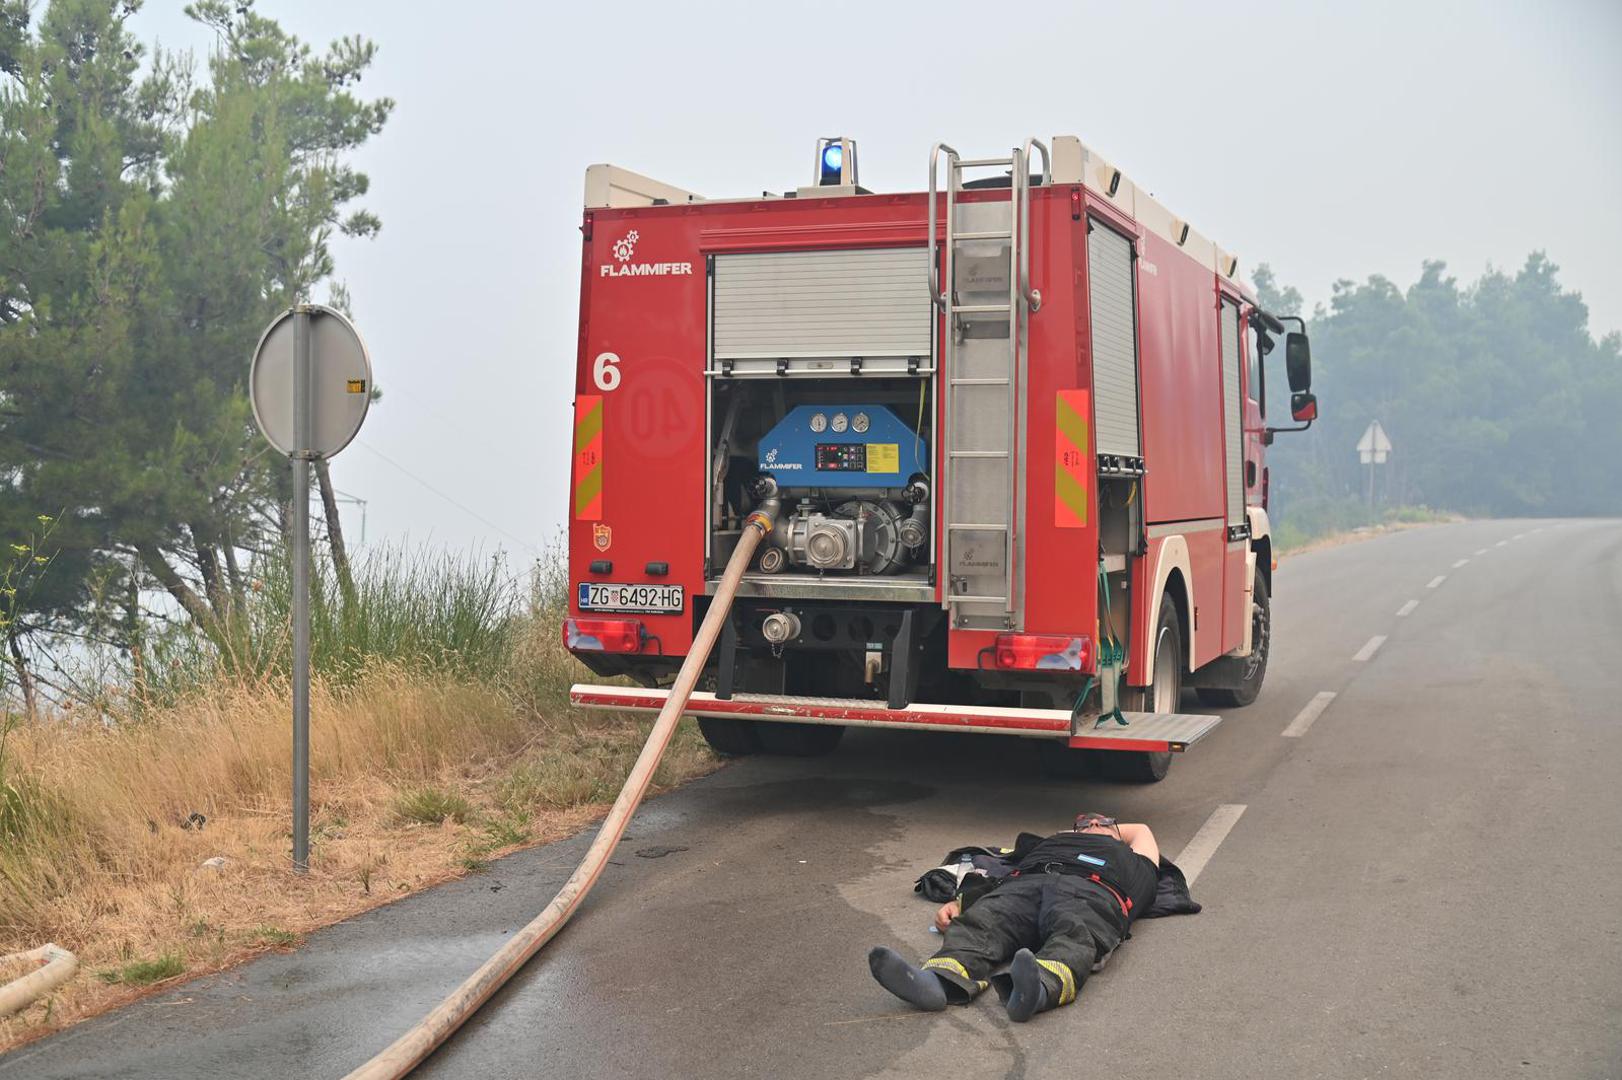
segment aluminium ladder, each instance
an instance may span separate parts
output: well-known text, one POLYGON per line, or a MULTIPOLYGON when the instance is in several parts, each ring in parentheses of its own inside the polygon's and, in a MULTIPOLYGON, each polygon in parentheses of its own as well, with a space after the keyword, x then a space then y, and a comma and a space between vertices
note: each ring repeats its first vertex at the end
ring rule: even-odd
POLYGON ((939 486, 942 509, 946 605, 954 628, 1021 629, 1023 625, 1023 528, 1026 492, 1021 457, 1025 412, 1027 320, 1042 300, 1029 281, 1029 153, 1034 146, 1042 154, 1042 185, 1052 182, 1048 148, 1033 138, 1004 158, 962 159, 952 147, 936 143, 930 158, 928 208, 931 298, 943 317, 941 384, 946 424, 937 439, 943 478, 939 486), (1010 175, 1008 198, 959 202, 966 169, 1008 168, 1010 175), (938 162, 943 152, 948 160, 944 205, 944 275, 937 247, 938 162))

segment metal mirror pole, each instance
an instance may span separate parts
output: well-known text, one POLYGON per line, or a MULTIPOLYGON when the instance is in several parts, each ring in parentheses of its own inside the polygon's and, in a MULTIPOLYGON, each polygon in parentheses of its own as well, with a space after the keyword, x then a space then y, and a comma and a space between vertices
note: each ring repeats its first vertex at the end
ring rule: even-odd
POLYGON ((309 690, 310 672, 309 579, 310 571, 309 470, 312 429, 310 311, 301 304, 294 309, 294 452, 291 456, 293 472, 292 628, 293 636, 293 864, 296 872, 307 872, 309 855, 309 690))

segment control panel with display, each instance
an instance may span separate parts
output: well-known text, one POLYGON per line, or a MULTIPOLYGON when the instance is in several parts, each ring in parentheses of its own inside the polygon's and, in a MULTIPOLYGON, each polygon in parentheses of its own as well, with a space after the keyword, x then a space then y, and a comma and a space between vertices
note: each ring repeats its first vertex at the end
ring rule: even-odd
POLYGON ((866 444, 857 444, 816 444, 815 449, 815 468, 820 471, 844 471, 867 472, 866 444))
POLYGON ((927 442, 886 405, 859 402, 846 405, 801 405, 794 407, 762 437, 757 447, 760 472, 773 476, 783 488, 901 489, 914 474, 927 472, 930 451, 927 442))

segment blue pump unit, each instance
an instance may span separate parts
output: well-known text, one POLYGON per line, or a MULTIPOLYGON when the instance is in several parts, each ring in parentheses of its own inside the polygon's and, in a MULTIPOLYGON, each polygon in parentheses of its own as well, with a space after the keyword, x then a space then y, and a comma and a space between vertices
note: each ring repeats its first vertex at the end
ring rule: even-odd
POLYGON ((915 473, 928 473, 928 445, 915 431, 884 405, 857 405, 841 406, 801 405, 792 409, 759 443, 759 469, 775 478, 783 488, 901 489, 915 473))

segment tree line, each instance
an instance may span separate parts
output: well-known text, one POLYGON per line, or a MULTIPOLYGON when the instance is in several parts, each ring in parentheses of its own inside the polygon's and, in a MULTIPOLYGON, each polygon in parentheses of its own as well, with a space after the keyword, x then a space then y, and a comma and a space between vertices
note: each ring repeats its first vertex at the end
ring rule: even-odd
MULTIPOLYGON (((253 10, 252 0, 196 0, 185 13, 213 32, 214 43, 202 70, 192 54, 147 49, 126 26, 141 0, 50 0, 36 22, 33 0, 0 0, 0 299, 0 539, 8 593, 0 609, 13 677, 31 695, 26 646, 52 635, 73 635, 123 650, 139 664, 142 627, 179 609, 198 629, 223 642, 251 584, 244 560, 274 551, 283 541, 291 491, 286 462, 268 453, 255 428, 244 387, 249 350, 272 315, 326 283, 341 308, 330 244, 335 235, 370 236, 381 223, 360 205, 369 181, 348 160, 388 119, 394 103, 360 96, 356 87, 374 58, 374 45, 356 36, 316 51, 253 10), (160 589, 173 601, 168 611, 143 610, 142 594, 160 589)), ((329 475, 318 474, 334 531, 337 519, 329 475)))
MULTIPOLYGON (((1582 297, 1559 284, 1557 267, 1542 253, 1534 251, 1514 274, 1494 269, 1463 286, 1440 261, 1424 262, 1417 280, 1406 289, 1379 275, 1335 282, 1329 302, 1307 313, 1298 290, 1281 284, 1265 264, 1253 273, 1261 305, 1276 314, 1308 317, 1321 418, 1308 432, 1278 437, 1268 461, 1281 518, 1309 516, 1363 495, 1367 473, 1354 448, 1369 422, 1379 420, 1395 448, 1388 463, 1376 468, 1380 500, 1483 516, 1613 515, 1622 509, 1622 335, 1612 332, 1595 341, 1582 297)), ((1288 423, 1288 403, 1279 377, 1267 404, 1272 424, 1288 423)))

